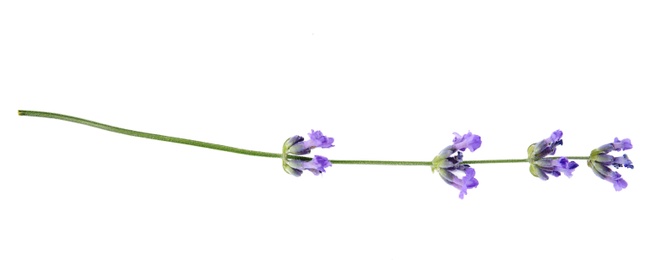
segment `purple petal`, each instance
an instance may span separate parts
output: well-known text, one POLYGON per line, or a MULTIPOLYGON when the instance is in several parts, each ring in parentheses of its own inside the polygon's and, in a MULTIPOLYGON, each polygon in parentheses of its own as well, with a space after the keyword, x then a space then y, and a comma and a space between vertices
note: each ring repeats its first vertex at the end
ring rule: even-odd
POLYGON ((454 147, 459 150, 464 151, 469 148, 471 152, 473 152, 481 146, 481 138, 479 135, 475 135, 473 134, 469 131, 468 133, 462 136, 455 132, 453 134, 455 135, 453 147, 454 147))
POLYGON ((576 162, 572 161, 569 161, 566 157, 562 157, 558 159, 553 161, 555 167, 555 171, 561 172, 569 178, 573 177, 572 176, 572 172, 579 166, 576 162))
POLYGON ((613 183, 614 187, 616 191, 620 191, 625 188, 626 188, 628 184, 622 177, 618 172, 613 172, 608 176, 607 176, 606 180, 612 183, 613 183))
POLYGON ((531 166, 531 173, 539 177, 544 180, 548 180, 547 174, 551 175, 555 177, 559 177, 562 171, 565 175, 570 175, 573 170, 568 168, 568 160, 564 156, 559 159, 542 159, 534 162, 531 166))
POLYGON ((467 191, 468 189, 477 187, 479 183, 475 177, 474 179, 475 173, 474 169, 467 166, 462 165, 461 168, 452 169, 448 169, 438 168, 439 175, 446 183, 452 186, 460 191, 459 198, 463 199, 464 196, 467 195, 467 191), (449 170, 459 170, 464 171, 465 175, 462 179, 455 175, 449 170))
POLYGON ((568 176, 569 177, 571 177, 571 172, 579 166, 576 162, 572 161, 571 160, 568 164, 567 168, 571 170, 572 170, 568 176))
POLYGON ((454 187, 458 188, 460 190, 459 197, 461 199, 463 199, 466 194, 467 196, 467 191, 468 189, 477 187, 479 183, 477 179, 473 178, 475 177, 475 170, 469 167, 464 170, 465 174, 465 176, 461 179, 455 179, 455 183, 454 187))
POLYGON ((613 143, 612 143, 614 151, 628 150, 633 148, 632 143, 631 145, 631 140, 627 138, 622 140, 620 140, 617 138, 615 138, 613 143))
POLYGON ((465 187, 468 188, 473 188, 477 187, 479 183, 477 179, 475 177, 475 171, 473 168, 469 167, 470 168, 466 168, 465 171, 466 175, 463 178, 463 182, 465 187))
POLYGON ((310 139, 305 141, 304 142, 302 137, 298 136, 293 137, 286 142, 287 143, 293 142, 293 145, 289 146, 287 153, 291 154, 300 155, 304 155, 310 153, 312 149, 319 147, 324 148, 328 148, 333 147, 334 138, 327 137, 323 135, 321 131, 317 131, 311 130, 311 133, 309 135, 310 139))
POLYGON ((561 138, 563 134, 561 130, 556 130, 547 138, 535 144, 532 156, 535 160, 544 158, 548 155, 554 155, 556 152, 556 147, 563 144, 561 138))
POLYGON ((331 162, 327 158, 323 156, 315 155, 314 158, 314 160, 322 167, 322 171, 324 171, 324 168, 332 166, 331 162))
POLYGON ((300 160, 291 160, 286 163, 293 168, 301 171, 306 170, 310 171, 316 175, 320 175, 323 172, 325 172, 325 168, 333 165, 330 162, 327 158, 322 156, 317 155, 309 161, 305 162, 300 160))
POLYGON ((614 183, 614 187, 616 191, 621 191, 623 189, 627 188, 628 184, 625 180, 621 178, 621 179, 616 180, 614 183))
POLYGON ((466 189, 462 189, 459 194, 459 198, 462 199, 464 199, 464 196, 467 195, 467 191, 466 189))
POLYGON ((312 131, 309 135, 309 136, 311 140, 305 141, 307 142, 307 146, 311 148, 317 147, 324 148, 328 148, 333 147, 334 138, 327 137, 323 135, 321 131, 310 130, 312 131))
POLYGON ((332 165, 329 160, 325 157, 317 155, 312 159, 312 160, 303 164, 303 166, 306 170, 317 171, 316 175, 319 175, 319 173, 325 172, 325 168, 330 166, 332 165))
POLYGON ((554 131, 548 139, 547 139, 549 143, 553 143, 557 142, 561 139, 563 134, 561 130, 558 130, 554 131))

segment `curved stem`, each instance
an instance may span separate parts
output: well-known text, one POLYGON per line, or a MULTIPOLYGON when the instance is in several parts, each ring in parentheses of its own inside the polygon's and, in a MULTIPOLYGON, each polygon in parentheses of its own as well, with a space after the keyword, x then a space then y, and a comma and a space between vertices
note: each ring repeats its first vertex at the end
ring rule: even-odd
MULTIPOLYGON (((238 148, 229 146, 181 138, 143 132, 126 129, 71 116, 54 113, 37 111, 19 110, 18 116, 30 116, 56 119, 86 125, 97 128, 117 133, 138 137, 163 141, 183 144, 223 151, 254 156, 273 158, 282 158, 282 154, 265 152, 238 148)), ((432 161, 395 161, 373 160, 329 160, 333 164, 379 165, 423 166, 431 166, 432 161)), ((515 163, 528 162, 528 159, 499 159, 497 160, 471 160, 461 162, 464 164, 479 164, 502 163, 515 163)), ((588 160, 589 156, 569 156, 565 158, 572 160, 588 160)), ((313 159, 309 157, 288 155, 287 158, 294 159, 308 160, 313 159)), ((547 157, 552 159, 561 157, 547 157)))
POLYGON ((144 138, 189 145, 206 148, 225 151, 235 153, 256 156, 274 158, 281 158, 282 154, 250 150, 238 148, 217 144, 181 138, 162 135, 143 132, 126 129, 112 126, 88 120, 71 116, 47 112, 35 111, 19 110, 18 112, 19 116, 29 116, 49 118, 57 119, 71 122, 90 126, 117 133, 144 138))

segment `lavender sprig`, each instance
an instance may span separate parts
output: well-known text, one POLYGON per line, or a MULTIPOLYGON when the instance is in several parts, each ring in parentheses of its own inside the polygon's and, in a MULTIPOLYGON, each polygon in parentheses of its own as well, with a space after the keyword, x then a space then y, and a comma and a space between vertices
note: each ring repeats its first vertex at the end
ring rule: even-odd
POLYGON ((457 133, 453 133, 455 137, 452 145, 445 147, 432 161, 431 171, 437 171, 442 179, 448 184, 456 188, 460 191, 459 198, 462 199, 467 195, 467 190, 478 186, 479 182, 475 177, 475 170, 467 164, 462 163, 463 154, 461 153, 468 149, 473 152, 481 146, 481 136, 472 134, 470 131, 468 133, 462 136, 457 133), (455 174, 456 172, 460 172, 464 173, 464 177, 460 177, 455 174))
POLYGON ((617 157, 607 154, 612 151, 618 151, 631 149, 632 145, 629 139, 620 140, 616 138, 612 143, 606 144, 592 151, 590 156, 572 156, 548 157, 548 155, 555 155, 556 147, 563 144, 562 137, 562 131, 556 130, 547 138, 528 147, 528 158, 522 159, 462 160, 465 150, 476 151, 481 145, 481 137, 470 132, 463 135, 454 133, 455 137, 452 144, 444 149, 431 161, 395 161, 373 160, 330 160, 323 156, 316 155, 312 158, 303 156, 316 148, 328 148, 333 147, 333 138, 325 136, 319 131, 311 130, 308 140, 300 136, 294 136, 284 141, 282 153, 274 153, 251 150, 187 139, 143 132, 121 128, 71 116, 47 112, 19 110, 18 115, 23 116, 50 118, 77 123, 121 134, 218 150, 240 154, 271 158, 281 158, 286 172, 295 176, 299 176, 305 171, 310 171, 318 176, 334 164, 392 165, 413 166, 431 166, 433 171, 437 171, 442 179, 448 184, 459 190, 459 197, 463 199, 469 189, 478 187, 479 182, 476 177, 476 172, 469 164, 512 163, 521 163, 528 162, 530 166, 530 172, 535 176, 544 180, 548 179, 548 175, 558 177, 561 173, 569 177, 578 165, 574 160, 587 160, 588 164, 597 176, 612 183, 617 191, 627 187, 627 183, 618 172, 614 171, 609 167, 619 168, 623 167, 632 169, 634 166, 626 154, 617 157))

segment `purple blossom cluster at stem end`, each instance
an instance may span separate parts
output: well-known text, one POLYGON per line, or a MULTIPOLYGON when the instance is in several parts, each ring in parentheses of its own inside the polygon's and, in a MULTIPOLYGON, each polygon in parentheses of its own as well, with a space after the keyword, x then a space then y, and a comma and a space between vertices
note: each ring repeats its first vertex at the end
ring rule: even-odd
POLYGON ((463 199, 469 189, 478 187, 479 182, 475 177, 475 170, 468 165, 462 163, 463 153, 467 148, 472 152, 481 147, 481 136, 472 134, 470 131, 462 136, 455 132, 454 134, 453 144, 445 148, 436 156, 432 162, 432 170, 437 171, 442 179, 448 184, 459 190, 459 198, 463 199), (459 177, 455 173, 463 174, 463 177, 459 177))
POLYGON ((614 167, 615 169, 624 168, 634 169, 634 165, 627 155, 617 156, 610 155, 609 153, 613 151, 624 151, 634 148, 629 138, 621 140, 615 137, 612 143, 605 144, 596 149, 592 150, 587 163, 588 165, 593 171, 596 176, 613 184, 613 186, 616 191, 620 191, 628 187, 628 183, 623 179, 621 174, 611 168, 614 167))
POLYGON ((307 161, 300 159, 296 159, 288 158, 289 155, 302 155, 309 154, 313 148, 329 148, 333 147, 334 138, 323 135, 321 131, 312 130, 309 134, 309 140, 297 135, 288 139, 283 146, 283 167, 286 172, 294 176, 301 176, 304 170, 310 171, 315 175, 321 175, 321 173, 325 172, 325 168, 332 166, 331 162, 325 156, 316 155, 311 159, 307 161))

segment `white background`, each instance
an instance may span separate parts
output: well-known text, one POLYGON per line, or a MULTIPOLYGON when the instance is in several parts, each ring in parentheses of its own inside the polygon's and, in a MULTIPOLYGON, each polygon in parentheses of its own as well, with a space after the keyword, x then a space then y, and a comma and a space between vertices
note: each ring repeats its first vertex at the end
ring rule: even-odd
POLYGON ((419 1, 148 1, 4 1, 0 6, 0 132, 0 259, 407 259, 520 258, 665 259, 666 224, 663 116, 667 66, 667 9, 663 1, 419 1), (482 136, 483 146, 474 153, 465 153, 465 159, 525 158, 527 145, 545 138, 556 129, 564 130, 564 143, 556 155, 584 155, 615 137, 632 139, 635 149, 626 151, 637 167, 620 171, 629 183, 628 189, 616 193, 611 184, 597 178, 582 160, 572 179, 562 177, 544 182, 530 175, 527 164, 475 165, 480 183, 464 200, 427 167, 333 165, 323 177, 306 176, 295 178, 283 173, 279 160, 253 157, 121 135, 63 121, 16 116, 19 109, 64 113, 121 127, 277 153, 286 137, 318 129, 335 138, 335 148, 315 152, 333 159, 429 160, 452 141, 451 133, 471 131, 482 136))

